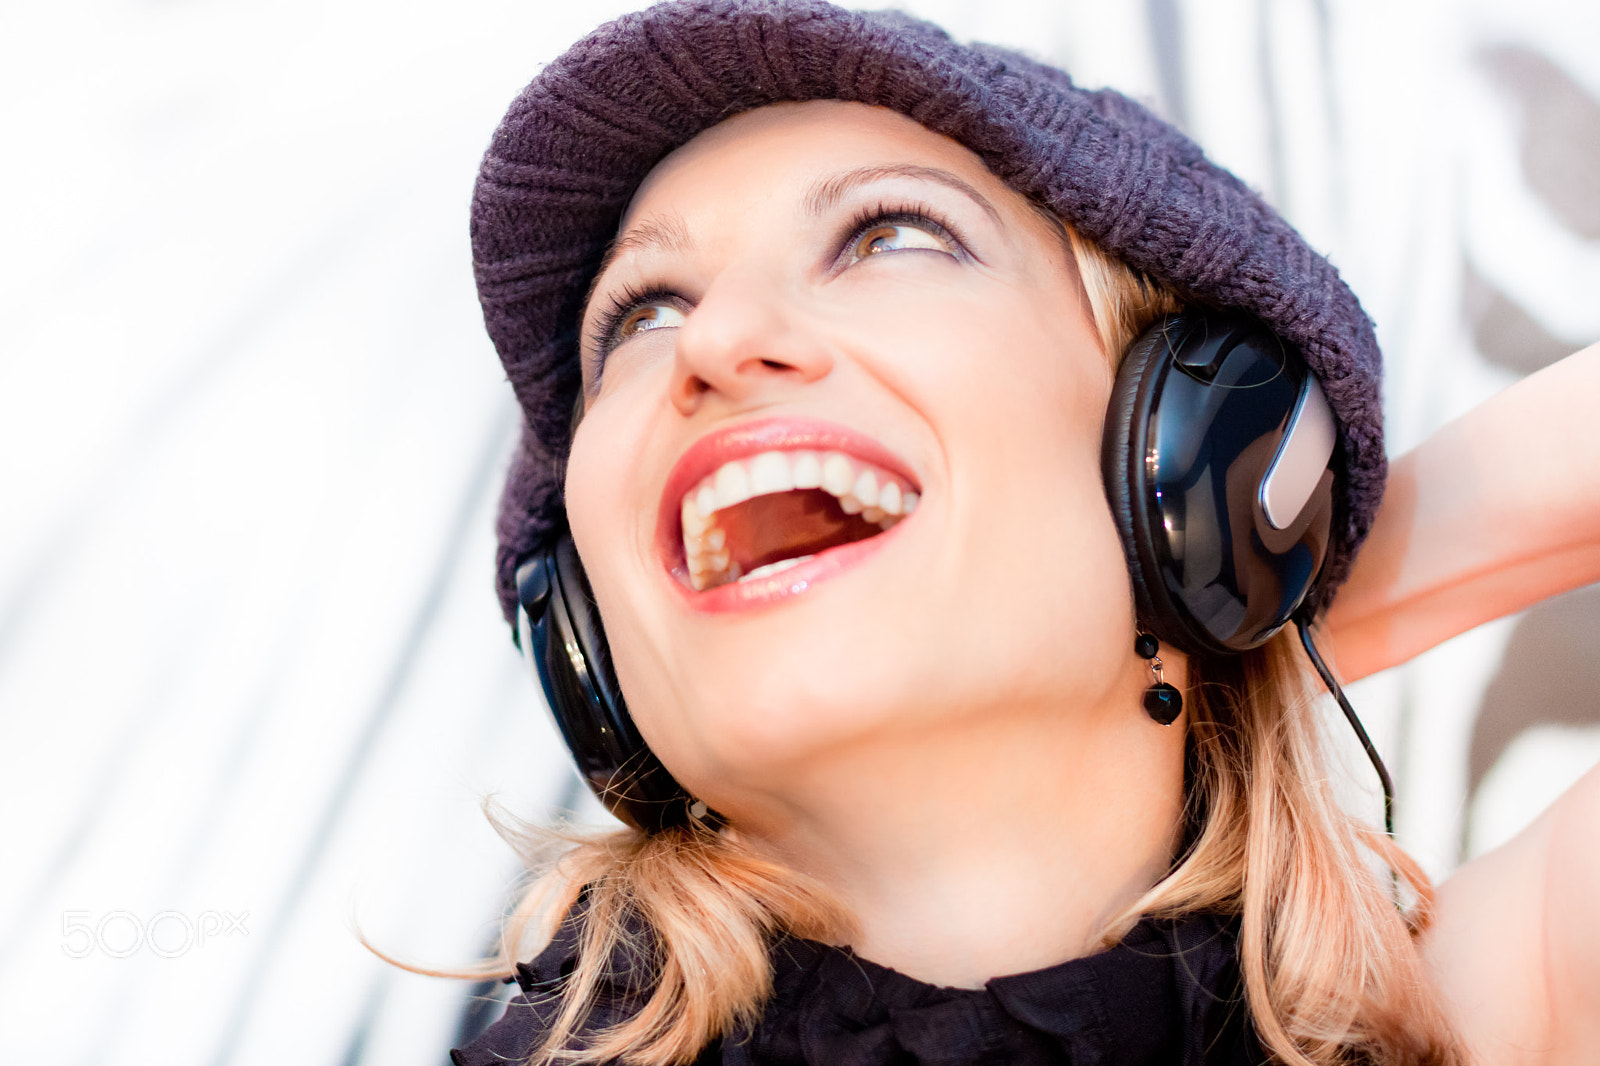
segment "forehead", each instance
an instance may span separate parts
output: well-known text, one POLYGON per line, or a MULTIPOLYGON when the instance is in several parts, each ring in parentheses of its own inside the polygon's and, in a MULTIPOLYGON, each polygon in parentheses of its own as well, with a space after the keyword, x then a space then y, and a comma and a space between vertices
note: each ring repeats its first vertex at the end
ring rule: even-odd
POLYGON ((677 217, 661 223, 657 216, 681 216, 698 208, 712 209, 737 193, 743 200, 795 201, 797 194, 810 193, 808 206, 816 208, 815 199, 840 192, 817 184, 847 172, 865 173, 867 168, 899 167, 902 176, 913 176, 916 168, 950 174, 990 198, 1010 196, 1021 199, 988 171, 976 155, 962 145, 890 109, 846 101, 830 100, 775 104, 740 114, 706 130, 664 158, 641 183, 620 224, 621 235, 638 225, 676 225, 677 217))

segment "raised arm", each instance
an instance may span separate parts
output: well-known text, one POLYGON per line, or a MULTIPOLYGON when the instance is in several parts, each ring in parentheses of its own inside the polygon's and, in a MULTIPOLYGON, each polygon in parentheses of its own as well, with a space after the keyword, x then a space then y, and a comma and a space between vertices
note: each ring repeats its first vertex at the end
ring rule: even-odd
POLYGON ((1513 840, 1461 867, 1439 890, 1434 922, 1422 945, 1452 1026, 1477 1063, 1499 1066, 1587 1066, 1600 1060, 1600 905, 1600 847, 1600 767, 1594 768, 1513 840))
POLYGON ((1326 619, 1340 672, 1351 681, 1406 660, 1481 623, 1518 611, 1548 596, 1600 580, 1600 347, 1598 343, 1528 377, 1443 428, 1392 464, 1389 487, 1367 543, 1326 619))
MULTIPOLYGON (((1396 664, 1486 621, 1515 612, 1545 597, 1600 580, 1600 344, 1530 376, 1448 425, 1392 465, 1390 485, 1368 543, 1326 621, 1341 673, 1350 681, 1396 664)), ((1600 851, 1600 768, 1595 768, 1516 839, 1462 868, 1443 885, 1425 950, 1453 1026, 1476 1063, 1550 1066, 1595 1062, 1600 1050, 1600 851)))

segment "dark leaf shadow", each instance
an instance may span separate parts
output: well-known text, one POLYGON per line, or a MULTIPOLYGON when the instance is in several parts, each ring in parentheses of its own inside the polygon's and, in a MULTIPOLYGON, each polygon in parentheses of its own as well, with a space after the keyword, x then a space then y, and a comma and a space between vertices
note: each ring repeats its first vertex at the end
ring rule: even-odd
MULTIPOLYGON (((1474 727, 1469 752, 1467 807, 1469 814, 1486 775, 1520 734, 1540 725, 1583 726, 1600 724, 1600 655, 1596 655, 1596 639, 1600 632, 1600 584, 1571 592, 1529 609, 1517 623, 1506 646, 1500 668, 1485 691, 1474 727)), ((1471 855, 1470 817, 1462 820, 1462 858, 1471 855)))
POLYGON ((1543 54, 1515 45, 1496 45, 1480 49, 1476 57, 1493 82, 1518 103, 1522 116, 1519 150, 1522 170, 1530 188, 1568 229, 1590 240, 1600 240, 1600 102, 1543 54))

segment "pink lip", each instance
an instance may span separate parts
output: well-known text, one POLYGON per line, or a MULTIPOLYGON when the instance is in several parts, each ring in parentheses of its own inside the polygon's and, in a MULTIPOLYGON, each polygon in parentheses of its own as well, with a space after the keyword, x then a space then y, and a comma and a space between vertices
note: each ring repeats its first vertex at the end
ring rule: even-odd
POLYGON ((724 612, 758 606, 801 593, 817 582, 854 566, 879 549, 904 523, 868 539, 828 549, 811 559, 765 579, 719 586, 704 592, 694 592, 670 572, 682 555, 681 506, 683 495, 699 481, 729 461, 771 450, 809 450, 842 452, 896 474, 920 490, 920 486, 903 461, 878 442, 847 427, 820 419, 781 417, 744 423, 710 433, 690 446, 677 461, 667 479, 658 518, 658 546, 669 580, 695 611, 724 612))

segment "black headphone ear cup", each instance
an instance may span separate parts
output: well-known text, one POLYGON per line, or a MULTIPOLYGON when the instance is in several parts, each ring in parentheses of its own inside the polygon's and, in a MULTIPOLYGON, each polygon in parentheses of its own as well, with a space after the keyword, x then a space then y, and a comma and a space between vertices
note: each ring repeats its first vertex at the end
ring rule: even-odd
POLYGON ((1332 475, 1312 442, 1320 440, 1332 451, 1331 414, 1306 418, 1307 433, 1293 435, 1295 459, 1279 482, 1272 482, 1278 456, 1287 454, 1292 431, 1322 397, 1298 353, 1258 321, 1233 313, 1191 311, 1159 319, 1130 346, 1119 369, 1108 408, 1102 456, 1107 495, 1129 567, 1140 625, 1163 641, 1191 654, 1230 654, 1258 646, 1285 624, 1313 590, 1328 541, 1332 475), (1286 486, 1271 497, 1292 514, 1265 513, 1269 484, 1286 486))
POLYGON ((560 604, 578 652, 586 664, 590 683, 601 706, 626 710, 612 662, 610 651, 591 588, 570 534, 562 534, 552 554, 555 584, 562 594, 560 604))
POLYGON ((1102 453, 1102 474, 1110 510, 1120 538, 1131 577, 1138 622, 1163 640, 1173 641, 1174 629, 1186 628, 1161 609, 1151 591, 1162 586, 1151 538, 1156 532, 1148 528, 1143 498, 1147 491, 1143 453, 1150 412, 1147 383, 1153 370, 1170 357, 1169 328, 1179 328, 1182 316, 1170 314, 1150 326, 1125 350, 1114 381, 1103 432, 1102 453))
POLYGON ((614 671, 610 650, 593 594, 570 534, 564 534, 534 562, 543 567, 547 583, 546 600, 532 631, 531 649, 552 714, 586 784, 617 817, 641 830, 656 831, 687 821, 693 800, 648 747, 629 713, 614 671))

